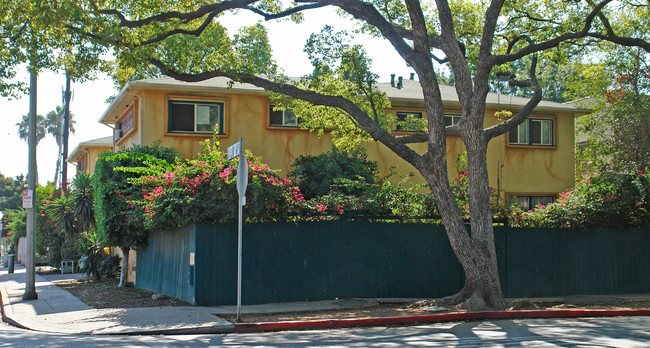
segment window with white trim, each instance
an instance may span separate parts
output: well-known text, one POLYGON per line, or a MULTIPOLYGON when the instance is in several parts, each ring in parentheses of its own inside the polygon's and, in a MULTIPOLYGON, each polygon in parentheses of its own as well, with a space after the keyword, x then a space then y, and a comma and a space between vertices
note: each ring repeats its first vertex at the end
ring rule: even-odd
POLYGON ((514 145, 527 145, 550 146, 554 145, 554 119, 527 119, 515 129, 509 131, 509 144, 514 145))
POLYGON ((445 126, 449 126, 458 124, 458 123, 461 119, 462 115, 460 114, 445 114, 444 116, 445 126))
POLYGON ((269 112, 269 125, 275 127, 299 127, 299 122, 297 117, 292 111, 288 109, 282 110, 274 110, 274 106, 271 104, 269 112))
POLYGON ((169 100, 169 116, 168 131, 176 133, 213 133, 216 126, 218 134, 224 134, 223 129, 223 123, 224 103, 220 102, 188 101, 173 100, 169 100))

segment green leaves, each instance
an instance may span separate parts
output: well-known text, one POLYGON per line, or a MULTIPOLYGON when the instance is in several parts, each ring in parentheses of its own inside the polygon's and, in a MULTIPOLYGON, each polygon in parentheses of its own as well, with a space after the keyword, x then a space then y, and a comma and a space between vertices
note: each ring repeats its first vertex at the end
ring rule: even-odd
POLYGON ((633 227, 648 226, 650 222, 650 175, 642 171, 623 173, 598 173, 577 183, 575 190, 561 193, 557 201, 546 206, 533 208, 530 212, 515 211, 510 217, 510 223, 514 226, 586 228, 591 227, 633 227))
POLYGON ((64 196, 53 201, 47 208, 47 213, 57 224, 58 228, 64 232, 66 238, 71 238, 77 230, 75 210, 75 202, 73 196, 64 196))
POLYGON ((71 196, 73 200, 74 209, 74 213, 77 219, 79 228, 82 230, 86 230, 95 227, 94 200, 94 190, 91 176, 85 172, 81 172, 74 177, 72 183, 73 191, 71 196))
POLYGON ((331 151, 317 156, 306 156, 302 155, 297 158, 292 165, 292 169, 288 176, 295 182, 296 182, 307 199, 327 194, 336 180, 344 179, 362 181, 369 184, 374 184, 377 178, 378 166, 377 162, 367 160, 367 155, 361 150, 357 150, 349 153, 333 148, 331 151))
MULTIPOLYGON (((175 72, 189 74, 199 74, 206 71, 221 71, 235 75, 242 74, 253 75, 260 74, 272 76, 276 74, 277 66, 273 60, 266 29, 260 24, 241 28, 231 39, 225 28, 216 22, 210 22, 200 35, 182 34, 173 35, 162 41, 142 46, 138 43, 133 47, 123 49, 117 52, 117 57, 114 74, 120 86, 133 79, 155 77, 161 74, 151 63, 156 60, 175 72)), ((194 27, 189 24, 182 27, 189 31, 194 27)), ((146 41, 143 37, 139 41, 146 41)))
MULTIPOLYGON (((130 181, 136 187, 141 187, 143 191, 142 198, 134 198, 130 201, 143 212, 145 226, 150 229, 155 229, 184 226, 188 224, 212 224, 231 223, 237 219, 238 196, 236 185, 237 168, 239 159, 227 160, 225 153, 221 152, 218 141, 206 141, 202 152, 191 160, 178 160, 173 166, 165 167, 148 165, 146 170, 140 171, 143 175, 130 181)), ((245 219, 257 221, 287 221, 301 214, 307 207, 299 189, 291 184, 289 180, 281 178, 257 157, 253 156, 250 152, 245 152, 249 167, 249 184, 247 188, 247 202, 244 208, 245 219)))
POLYGON ((144 223, 145 215, 143 207, 132 203, 143 198, 143 188, 132 184, 130 180, 139 177, 139 171, 147 167, 147 163, 153 163, 164 167, 166 163, 173 163, 179 155, 177 149, 154 146, 135 146, 126 150, 115 153, 103 152, 98 158, 93 177, 97 231, 106 239, 107 246, 134 247, 143 245, 146 241, 146 231, 144 223))

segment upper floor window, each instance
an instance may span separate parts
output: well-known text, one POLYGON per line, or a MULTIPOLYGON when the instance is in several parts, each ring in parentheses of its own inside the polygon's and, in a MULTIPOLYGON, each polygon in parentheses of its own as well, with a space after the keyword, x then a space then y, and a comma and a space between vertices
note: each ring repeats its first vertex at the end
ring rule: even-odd
POLYGON ((169 101, 169 124, 168 128, 169 132, 194 133, 212 133, 217 126, 217 134, 224 134, 223 130, 224 116, 223 118, 224 108, 224 103, 220 102, 186 101, 169 101))
POLYGON ((554 120, 550 119, 527 119, 515 129, 514 129, 509 132, 509 143, 515 145, 535 145, 550 146, 554 145, 554 120))
POLYGON ((119 141, 121 139, 131 131, 134 127, 134 109, 132 108, 120 121, 117 125, 115 132, 115 141, 119 141))
POLYGON ((445 114, 444 116, 445 126, 449 126, 458 124, 458 123, 461 119, 462 115, 458 114, 445 114))
POLYGON ((288 109, 282 110, 274 110, 274 106, 271 104, 269 112, 270 117, 269 118, 269 126, 288 127, 299 127, 299 122, 297 117, 292 111, 288 109))
POLYGON ((422 117, 422 112, 405 112, 397 111, 396 114, 398 123, 396 126, 396 131, 414 132, 421 131, 421 126, 424 121, 422 117))
POLYGON ((87 170, 87 155, 83 155, 79 160, 77 163, 77 173, 86 172, 87 170))

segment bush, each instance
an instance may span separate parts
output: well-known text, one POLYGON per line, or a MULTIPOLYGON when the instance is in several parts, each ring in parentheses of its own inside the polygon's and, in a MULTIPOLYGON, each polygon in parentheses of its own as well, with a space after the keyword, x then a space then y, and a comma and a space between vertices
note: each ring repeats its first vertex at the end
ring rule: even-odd
POLYGON ((131 247, 143 246, 146 242, 145 213, 141 205, 134 204, 134 201, 143 200, 143 187, 132 184, 129 180, 137 178, 142 175, 142 169, 150 165, 169 167, 180 154, 176 149, 153 145, 151 146, 136 146, 116 153, 104 152, 98 158, 93 177, 95 204, 96 227, 98 232, 103 235, 108 246, 131 247))
POLYGON ((406 218, 413 217, 417 218, 437 216, 437 210, 433 199, 430 194, 419 193, 427 185, 417 185, 411 182, 410 177, 406 177, 397 184, 387 180, 380 184, 364 182, 360 180, 337 179, 331 187, 329 194, 311 199, 308 203, 322 211, 338 212, 340 214, 347 210, 356 210, 373 217, 402 217, 406 218))
POLYGON ((288 175, 299 187, 306 199, 310 199, 318 196, 322 196, 328 194, 332 185, 338 180, 344 179, 351 180, 356 180, 371 184, 375 182, 377 178, 378 166, 377 162, 367 160, 367 155, 361 150, 357 150, 349 153, 333 148, 330 152, 315 156, 301 156, 296 159, 292 165, 292 170, 288 175))
POLYGON ((102 244, 102 237, 94 230, 82 232, 81 236, 85 246, 85 251, 79 261, 80 269, 82 273, 88 276, 92 275, 94 280, 99 281, 102 275, 101 270, 102 263, 106 257, 102 244))
POLYGON ((597 174, 578 182, 574 190, 562 193, 557 201, 546 206, 540 206, 526 212, 517 209, 512 212, 509 218, 510 224, 514 226, 541 227, 572 227, 576 228, 599 227, 633 227, 650 226, 650 175, 640 171, 639 172, 623 174, 619 173, 605 173, 597 174))
POLYGON ((109 279, 116 279, 120 272, 121 262, 121 258, 117 255, 109 255, 104 261, 103 260, 99 269, 100 276, 109 279))

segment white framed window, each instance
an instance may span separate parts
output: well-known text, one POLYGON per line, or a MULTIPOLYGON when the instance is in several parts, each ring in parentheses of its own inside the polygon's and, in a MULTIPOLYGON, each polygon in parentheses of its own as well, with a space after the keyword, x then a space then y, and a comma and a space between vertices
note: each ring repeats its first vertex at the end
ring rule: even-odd
POLYGON ((444 116, 445 126, 449 126, 458 124, 462 117, 462 115, 458 114, 445 114, 444 116))
POLYGON ((269 125, 275 127, 299 127, 299 122, 297 117, 292 111, 288 109, 282 110, 274 110, 274 106, 271 104, 269 112, 269 125))
POLYGON ((178 133, 213 133, 216 126, 219 134, 223 134, 223 123, 224 103, 220 102, 187 101, 175 100, 170 100, 168 107, 169 114, 168 131, 178 133))
POLYGON ((517 127, 509 132, 509 144, 516 145, 527 145, 550 146, 554 145, 554 119, 527 119, 517 127))
POLYGON ((511 205, 515 205, 522 210, 527 211, 532 209, 538 206, 544 206, 553 203, 555 199, 555 197, 551 195, 530 196, 520 195, 513 195, 508 197, 511 205))

